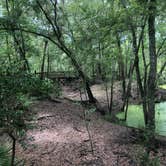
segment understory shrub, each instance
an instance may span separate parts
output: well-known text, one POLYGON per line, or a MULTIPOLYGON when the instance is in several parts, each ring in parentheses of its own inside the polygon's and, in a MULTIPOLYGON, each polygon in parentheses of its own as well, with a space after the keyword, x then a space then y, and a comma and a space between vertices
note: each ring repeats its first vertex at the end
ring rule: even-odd
POLYGON ((10 127, 18 129, 25 128, 23 121, 24 121, 26 115, 26 111, 28 111, 28 107, 31 101, 30 100, 30 96, 33 95, 41 96, 45 96, 54 91, 58 97, 60 91, 58 85, 54 85, 52 81, 48 79, 42 80, 39 78, 29 74, 23 73, 17 73, 17 75, 2 75, 0 78, 0 90, 1 88, 0 95, 0 127, 10 127))
MULTIPOLYGON (((52 80, 46 79, 42 80, 34 75, 20 70, 16 67, 14 65, 13 69, 11 64, 10 66, 6 68, 6 71, 1 65, 0 68, 0 128, 2 129, 3 133, 7 133, 12 139, 13 140, 12 151, 12 159, 15 158, 13 151, 15 151, 15 142, 17 138, 23 135, 28 126, 26 124, 27 119, 31 113, 29 109, 29 105, 31 102, 31 96, 34 95, 41 96, 45 96, 52 92, 53 91, 57 93, 58 96, 59 94, 59 89, 58 84, 53 84, 52 80)), ((2 147, 0 150, 1 150, 0 157, 6 154, 4 153, 2 147)), ((0 165, 5 164, 6 160, 4 160, 0 165)), ((14 162, 16 160, 11 160, 11 162, 13 161, 14 162)))
POLYGON ((34 77, 36 76, 32 77, 31 81, 30 79, 31 82, 29 82, 31 87, 30 86, 30 90, 29 90, 32 95, 39 96, 46 96, 52 93, 53 93, 57 96, 61 95, 60 94, 60 90, 61 92, 59 84, 57 82, 53 82, 52 80, 46 78, 43 80, 42 80, 38 77, 34 77))
POLYGON ((10 160, 9 153, 8 149, 3 146, 0 146, 0 166, 9 166, 10 164, 10 160))
POLYGON ((146 152, 142 153, 141 152, 140 159, 140 165, 143 166, 160 166, 160 162, 158 157, 150 157, 150 155, 146 152))

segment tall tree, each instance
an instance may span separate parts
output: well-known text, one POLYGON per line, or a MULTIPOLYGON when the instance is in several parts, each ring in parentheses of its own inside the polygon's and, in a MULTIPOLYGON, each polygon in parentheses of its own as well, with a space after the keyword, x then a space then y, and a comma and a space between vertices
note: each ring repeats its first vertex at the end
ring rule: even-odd
POLYGON ((148 93, 147 91, 148 99, 148 124, 151 129, 154 129, 155 127, 155 99, 156 83, 157 65, 156 47, 155 30, 155 26, 156 8, 156 4, 157 6, 156 0, 150 0, 149 9, 148 27, 149 41, 149 52, 150 66, 148 78, 148 83, 147 87, 148 93))
POLYGON ((43 55, 41 67, 41 72, 40 79, 42 79, 43 81, 44 77, 45 66, 45 62, 47 51, 48 42, 46 39, 44 42, 44 46, 43 55))

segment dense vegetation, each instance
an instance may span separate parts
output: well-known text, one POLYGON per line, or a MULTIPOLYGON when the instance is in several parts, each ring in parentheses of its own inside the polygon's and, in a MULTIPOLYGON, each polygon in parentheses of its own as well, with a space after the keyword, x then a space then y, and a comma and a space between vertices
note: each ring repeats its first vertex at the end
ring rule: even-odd
MULTIPOLYGON (((165 0, 86 0, 22 0, 2 0, 0 3, 0 66, 0 127, 2 133, 6 133, 13 139, 12 157, 11 162, 4 160, 4 164, 0 161, 0 165, 10 165, 14 165, 15 155, 15 141, 22 136, 23 136, 28 127, 25 122, 29 118, 29 114, 28 108, 34 97, 45 97, 52 93, 59 97, 60 89, 57 79, 53 81, 47 78, 51 72, 67 73, 78 76, 82 81, 81 87, 85 88, 89 101, 97 110, 103 114, 107 113, 112 114, 113 106, 113 91, 115 82, 121 81, 122 99, 123 103, 121 109, 125 114, 126 121, 129 101, 131 95, 132 82, 137 83, 138 90, 143 108, 144 119, 148 137, 147 150, 147 154, 154 148, 155 142, 155 103, 157 90, 159 86, 166 84, 166 27, 166 4, 165 0), (108 110, 103 110, 100 103, 95 97, 91 89, 91 85, 97 82, 104 83, 106 90, 108 106, 108 110)), ((0 148, 0 157, 2 153, 7 159, 9 156, 5 154, 4 147, 0 148)))

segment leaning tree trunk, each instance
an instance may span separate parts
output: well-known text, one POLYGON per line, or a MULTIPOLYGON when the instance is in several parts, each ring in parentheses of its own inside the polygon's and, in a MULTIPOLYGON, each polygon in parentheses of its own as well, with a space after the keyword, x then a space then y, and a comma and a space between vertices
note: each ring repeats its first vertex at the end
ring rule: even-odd
POLYGON ((93 95, 93 94, 90 88, 89 80, 88 78, 82 70, 79 64, 74 56, 74 55, 66 46, 63 41, 59 38, 58 39, 60 46, 59 48, 65 53, 66 53, 66 54, 70 59, 72 64, 75 68, 79 75, 82 79, 84 83, 88 96, 90 104, 91 103, 96 103, 97 101, 93 95))

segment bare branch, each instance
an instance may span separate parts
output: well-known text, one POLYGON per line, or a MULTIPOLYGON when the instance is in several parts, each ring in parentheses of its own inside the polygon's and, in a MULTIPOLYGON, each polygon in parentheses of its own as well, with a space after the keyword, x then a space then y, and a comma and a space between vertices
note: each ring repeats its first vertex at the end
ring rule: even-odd
POLYGON ((164 38, 162 42, 157 51, 157 52, 156 56, 160 56, 161 50, 163 47, 166 40, 166 38, 164 38))
POLYGON ((166 66, 166 61, 165 61, 160 70, 158 74, 158 77, 159 79, 162 74, 166 66))
POLYGON ((54 24, 48 14, 44 9, 38 0, 36 1, 41 11, 42 11, 45 16, 47 20, 50 24, 57 38, 58 34, 54 24))
POLYGON ((57 21, 57 0, 54 0, 56 2, 54 2, 51 0, 50 1, 54 8, 54 18, 55 16, 54 23, 57 30, 58 37, 60 38, 62 35, 60 28, 57 21))

